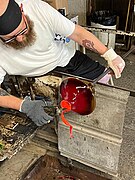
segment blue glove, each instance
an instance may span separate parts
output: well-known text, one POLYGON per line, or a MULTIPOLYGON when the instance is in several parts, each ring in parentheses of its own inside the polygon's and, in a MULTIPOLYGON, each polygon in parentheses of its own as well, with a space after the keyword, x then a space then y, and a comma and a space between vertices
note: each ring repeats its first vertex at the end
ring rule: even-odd
POLYGON ((50 106, 53 104, 49 101, 41 100, 33 100, 33 101, 27 98, 25 99, 24 100, 21 106, 20 111, 26 114, 37 126, 41 126, 50 122, 53 121, 53 117, 47 114, 44 109, 45 106, 50 106))

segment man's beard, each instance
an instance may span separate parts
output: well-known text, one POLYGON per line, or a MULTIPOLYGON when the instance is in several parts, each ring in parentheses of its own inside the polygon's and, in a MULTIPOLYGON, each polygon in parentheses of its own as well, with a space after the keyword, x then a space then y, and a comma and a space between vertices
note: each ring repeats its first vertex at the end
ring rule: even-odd
POLYGON ((34 30, 34 25, 33 21, 29 18, 30 17, 26 15, 28 26, 28 31, 27 33, 23 35, 23 40, 22 42, 18 42, 16 39, 12 41, 5 45, 15 48, 13 49, 21 50, 19 49, 24 49, 26 47, 32 46, 34 43, 36 39, 36 34, 34 30))

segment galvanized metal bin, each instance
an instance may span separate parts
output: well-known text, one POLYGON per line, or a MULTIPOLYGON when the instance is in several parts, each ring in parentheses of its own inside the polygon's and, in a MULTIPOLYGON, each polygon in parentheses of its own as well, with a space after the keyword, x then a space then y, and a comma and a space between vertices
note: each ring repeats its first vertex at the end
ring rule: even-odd
POLYGON ((120 89, 115 87, 105 86, 107 85, 96 84, 95 88, 96 92, 96 109, 90 115, 84 116, 79 115, 73 112, 71 112, 65 115, 66 119, 73 125, 73 134, 74 138, 70 138, 69 133, 69 128, 63 124, 63 122, 59 118, 58 129, 58 147, 60 154, 71 159, 82 163, 86 165, 115 176, 117 175, 118 165, 119 159, 120 149, 122 142, 122 135, 126 106, 129 96, 129 92, 120 89))

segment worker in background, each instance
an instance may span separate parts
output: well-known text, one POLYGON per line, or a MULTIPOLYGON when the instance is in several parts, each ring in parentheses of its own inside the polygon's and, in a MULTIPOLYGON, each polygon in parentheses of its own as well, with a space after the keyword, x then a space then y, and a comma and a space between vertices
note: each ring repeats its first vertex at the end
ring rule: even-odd
MULTIPOLYGON (((113 49, 109 49, 98 40, 93 34, 82 27, 72 22, 57 11, 48 4, 40 0, 0 0, 0 83, 2 83, 6 74, 13 75, 19 75, 29 77, 34 77, 43 75, 55 69, 86 78, 93 79, 97 78, 106 68, 79 51, 77 51, 67 43, 66 39, 74 41, 88 49, 97 53, 105 59, 114 72, 116 78, 119 78, 125 66, 124 60, 118 55, 117 55, 113 49)), ((44 111, 44 106, 49 106, 51 102, 40 100, 20 99, 9 94, 1 88, 0 91, 0 106, 17 110, 26 114, 38 127, 48 123, 54 119, 44 111)), ((101 81, 103 83, 107 83, 111 75, 107 74, 101 81)))

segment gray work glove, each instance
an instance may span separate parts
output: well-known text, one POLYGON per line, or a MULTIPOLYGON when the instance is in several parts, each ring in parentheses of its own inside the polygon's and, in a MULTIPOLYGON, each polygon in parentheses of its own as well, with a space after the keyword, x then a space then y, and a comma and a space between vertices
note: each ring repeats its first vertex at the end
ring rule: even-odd
POLYGON ((46 106, 50 106, 53 104, 49 101, 41 100, 31 100, 26 98, 23 102, 21 106, 20 111, 26 114, 37 126, 41 126, 48 123, 53 120, 53 117, 49 115, 44 111, 44 107, 46 106))

